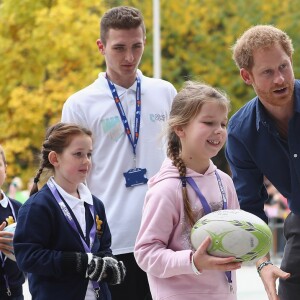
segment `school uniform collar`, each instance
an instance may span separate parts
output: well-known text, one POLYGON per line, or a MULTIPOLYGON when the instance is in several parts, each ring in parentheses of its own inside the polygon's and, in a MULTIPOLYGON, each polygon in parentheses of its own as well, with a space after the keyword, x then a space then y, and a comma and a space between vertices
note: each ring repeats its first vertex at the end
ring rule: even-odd
POLYGON ((1 195, 2 193, 3 199, 0 200, 0 205, 4 208, 6 208, 8 205, 8 198, 2 190, 0 190, 1 195))
POLYGON ((81 183, 80 183, 78 187, 78 191, 80 196, 80 199, 77 198, 73 196, 68 193, 61 187, 56 183, 53 177, 50 178, 50 179, 53 183, 57 189, 60 194, 63 198, 68 204, 73 211, 73 209, 74 207, 81 203, 85 202, 90 205, 93 205, 93 200, 91 192, 89 190, 85 184, 81 183))

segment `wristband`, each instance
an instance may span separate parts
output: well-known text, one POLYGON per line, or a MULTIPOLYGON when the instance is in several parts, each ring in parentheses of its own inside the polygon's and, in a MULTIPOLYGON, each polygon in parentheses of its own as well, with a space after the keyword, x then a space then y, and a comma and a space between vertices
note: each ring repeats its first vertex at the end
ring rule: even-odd
POLYGON ((192 268, 193 272, 197 275, 200 275, 201 273, 196 267, 194 263, 194 259, 193 254, 191 260, 192 268))
POLYGON ((269 260, 263 262, 257 267, 257 271, 260 276, 261 269, 262 270, 265 266, 269 265, 273 265, 273 263, 269 260))

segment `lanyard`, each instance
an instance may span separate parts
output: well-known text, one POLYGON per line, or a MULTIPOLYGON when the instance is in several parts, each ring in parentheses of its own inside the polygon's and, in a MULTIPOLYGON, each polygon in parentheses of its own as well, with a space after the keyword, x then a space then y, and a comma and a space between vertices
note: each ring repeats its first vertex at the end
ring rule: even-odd
MULTIPOLYGON (((73 219, 67 207, 63 201, 58 191, 53 182, 52 182, 50 178, 47 183, 48 186, 52 194, 59 205, 68 223, 79 236, 86 253, 91 253, 91 249, 94 242, 95 237, 96 233, 96 227, 95 222, 93 222, 93 226, 91 230, 89 235, 90 239, 90 246, 88 246, 86 242, 79 232, 74 220, 73 219)), ((99 293, 100 287, 98 282, 92 281, 93 287, 96 294, 97 298, 99 297, 99 293)), ((94 210, 93 205, 88 204, 91 214, 94 220, 94 210)))
MULTIPOLYGON (((0 258, 2 262, 1 264, 3 271, 3 275, 5 282, 5 283, 7 290, 7 295, 10 296, 11 296, 11 293, 8 281, 8 277, 5 273, 4 267, 7 257, 5 256, 0 252, 0 258)), ((16 214, 13 206, 9 198, 6 199, 8 199, 8 203, 10 207, 15 223, 16 221, 16 214)))
MULTIPOLYGON (((211 213, 212 211, 206 199, 200 190, 192 177, 185 177, 186 180, 191 186, 196 193, 201 203, 205 213, 205 215, 211 213)), ((223 209, 227 209, 227 199, 224 187, 221 180, 220 176, 216 170, 215 173, 218 183, 219 187, 222 197, 223 205, 223 209)), ((232 291, 232 280, 231 271, 225 271, 225 275, 232 291)))
MULTIPOLYGON (((186 180, 191 186, 196 193, 203 207, 205 214, 205 215, 211 213, 212 211, 206 199, 200 190, 192 177, 185 177, 186 180)), ((225 191, 220 177, 217 171, 215 171, 215 173, 218 183, 219 187, 222 197, 223 205, 223 209, 227 209, 227 200, 225 191)))
POLYGON ((133 139, 127 118, 122 105, 119 97, 116 90, 114 83, 108 79, 108 77, 106 74, 106 78, 110 89, 114 100, 117 107, 124 126, 125 132, 132 146, 134 156, 136 156, 136 149, 139 136, 140 127, 141 109, 141 82, 139 77, 137 75, 136 79, 137 81, 136 94, 136 107, 135 118, 134 135, 134 139, 133 139))

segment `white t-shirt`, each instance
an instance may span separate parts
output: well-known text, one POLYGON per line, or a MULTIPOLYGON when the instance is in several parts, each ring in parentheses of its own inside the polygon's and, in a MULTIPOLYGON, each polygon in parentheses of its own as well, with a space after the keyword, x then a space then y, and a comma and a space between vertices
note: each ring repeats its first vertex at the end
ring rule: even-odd
MULTIPOLYGON (((132 253, 140 224, 145 194, 148 186, 144 184, 129 188, 125 187, 125 181, 123 173, 134 168, 133 149, 124 131, 124 127, 106 79, 104 73, 100 73, 97 80, 87 87, 70 96, 64 105, 62 113, 62 121, 77 123, 91 130, 93 134, 92 168, 87 180, 87 184, 92 193, 103 201, 106 209, 106 213, 112 236, 112 249, 114 254, 132 253)), ((172 84, 164 80, 145 77, 138 69, 138 75, 141 80, 141 114, 140 133, 136 151, 136 168, 146 168, 146 175, 148 179, 158 171, 166 155, 166 149, 162 142, 162 131, 169 114, 173 99, 176 94, 176 90, 172 84)), ((136 106, 136 82, 128 89, 115 85, 132 132, 134 132, 134 125, 136 106)))

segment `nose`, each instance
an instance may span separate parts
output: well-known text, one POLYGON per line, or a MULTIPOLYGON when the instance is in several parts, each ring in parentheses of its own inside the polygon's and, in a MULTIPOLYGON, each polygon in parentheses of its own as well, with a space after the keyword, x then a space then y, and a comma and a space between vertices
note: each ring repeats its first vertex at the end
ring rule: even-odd
POLYGON ((274 79, 274 83, 280 85, 284 82, 284 77, 282 73, 283 72, 277 71, 279 72, 276 72, 274 79))
POLYGON ((84 155, 82 161, 83 163, 87 163, 90 164, 91 162, 91 157, 88 155, 84 155))
POLYGON ((127 50, 126 53, 125 60, 128 62, 133 62, 134 58, 133 53, 131 49, 127 50))
POLYGON ((215 134, 220 134, 224 132, 225 129, 226 131, 226 126, 225 128, 222 124, 218 124, 220 125, 217 125, 215 130, 215 134))

